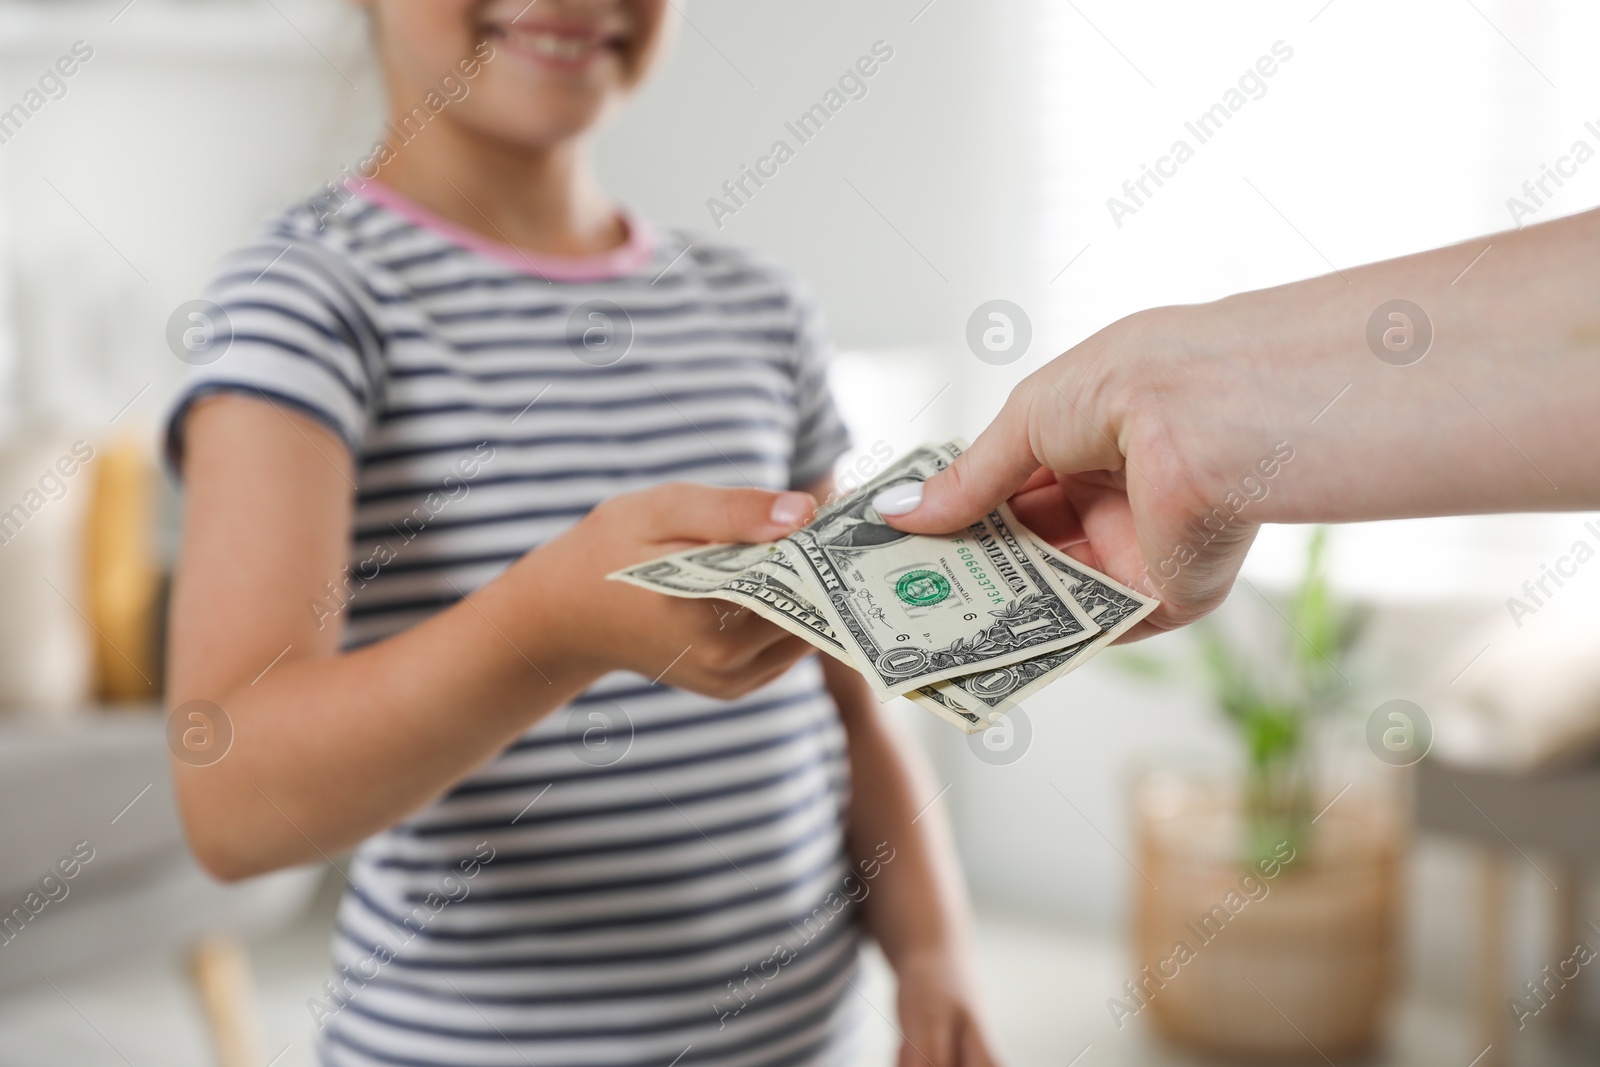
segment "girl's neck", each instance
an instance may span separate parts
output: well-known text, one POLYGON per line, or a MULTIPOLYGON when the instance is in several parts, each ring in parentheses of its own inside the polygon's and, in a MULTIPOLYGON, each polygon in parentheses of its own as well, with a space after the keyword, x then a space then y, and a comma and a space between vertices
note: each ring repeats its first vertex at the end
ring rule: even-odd
POLYGON ((544 255, 587 256, 608 251, 628 241, 627 226, 616 206, 601 192, 590 170, 586 143, 575 140, 536 150, 495 141, 445 122, 434 122, 413 144, 390 144, 392 158, 380 167, 375 178, 424 208, 487 239, 544 255))

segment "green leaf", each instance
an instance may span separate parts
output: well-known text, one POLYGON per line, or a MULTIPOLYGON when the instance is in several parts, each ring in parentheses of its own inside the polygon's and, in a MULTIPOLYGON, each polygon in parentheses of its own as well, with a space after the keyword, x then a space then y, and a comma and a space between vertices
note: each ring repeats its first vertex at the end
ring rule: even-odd
POLYGON ((1150 681, 1167 681, 1175 678, 1179 673, 1168 660, 1129 648, 1113 648, 1106 653, 1107 660, 1127 673, 1150 681))
POLYGON ((1195 627, 1202 665, 1210 682, 1214 699, 1228 716, 1236 721, 1243 721, 1249 714, 1252 707, 1263 702, 1264 698, 1254 672, 1215 623, 1205 622, 1195 627))

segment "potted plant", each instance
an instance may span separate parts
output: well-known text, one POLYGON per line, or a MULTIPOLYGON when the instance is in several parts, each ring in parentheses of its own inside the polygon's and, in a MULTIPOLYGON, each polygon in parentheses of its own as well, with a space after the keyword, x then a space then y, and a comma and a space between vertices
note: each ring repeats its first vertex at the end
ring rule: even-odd
POLYGON ((1130 651, 1120 655, 1123 665, 1143 676, 1200 685, 1235 731, 1241 756, 1236 767, 1165 766, 1148 768, 1136 781, 1133 806, 1143 878, 1136 882, 1135 947, 1141 970, 1110 1009, 1115 1020, 1146 1012, 1162 1036, 1191 1048, 1227 1057, 1322 1058, 1366 1052, 1378 1042, 1395 975, 1402 820, 1393 794, 1372 781, 1330 780, 1317 744, 1324 721, 1355 704, 1353 653, 1365 629, 1366 615, 1333 597, 1327 576, 1327 531, 1319 527, 1311 537, 1303 576, 1283 608, 1263 603, 1248 636, 1213 619, 1196 625, 1194 656, 1178 664, 1130 651))

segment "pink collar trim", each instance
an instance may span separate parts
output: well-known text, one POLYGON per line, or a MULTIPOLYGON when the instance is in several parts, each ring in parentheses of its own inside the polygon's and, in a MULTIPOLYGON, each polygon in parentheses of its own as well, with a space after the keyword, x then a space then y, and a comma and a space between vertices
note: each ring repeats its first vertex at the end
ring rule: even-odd
POLYGON ((378 180, 346 181, 350 190, 459 246, 521 273, 561 282, 599 281, 622 277, 640 270, 651 260, 657 244, 656 234, 646 221, 626 209, 621 212, 628 236, 623 244, 608 251, 589 256, 562 256, 530 252, 502 242, 491 240, 437 215, 378 180))

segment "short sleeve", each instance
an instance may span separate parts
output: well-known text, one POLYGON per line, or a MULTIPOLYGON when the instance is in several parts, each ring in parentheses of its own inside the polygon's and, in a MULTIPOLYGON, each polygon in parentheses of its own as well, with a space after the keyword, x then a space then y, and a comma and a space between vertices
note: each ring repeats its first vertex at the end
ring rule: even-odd
POLYGON ((186 416, 198 401, 221 392, 252 397, 317 420, 333 430, 358 457, 375 404, 377 333, 358 296, 359 284, 352 268, 334 253, 297 237, 265 238, 226 258, 202 300, 186 306, 169 329, 169 341, 191 366, 165 413, 164 451, 175 474, 181 473, 186 416))
POLYGON ((796 333, 796 379, 797 419, 793 458, 791 464, 791 488, 803 488, 831 471, 834 463, 850 446, 849 434, 837 411, 827 379, 827 365, 834 351, 820 312, 808 297, 802 294, 797 298, 798 318, 796 333))

